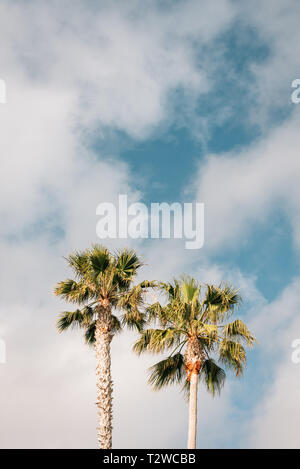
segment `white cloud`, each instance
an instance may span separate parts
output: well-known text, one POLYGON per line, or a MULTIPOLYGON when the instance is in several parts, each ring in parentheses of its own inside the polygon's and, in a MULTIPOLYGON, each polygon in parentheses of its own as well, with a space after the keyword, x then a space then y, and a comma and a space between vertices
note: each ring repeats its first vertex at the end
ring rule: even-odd
MULTIPOLYGON (((144 136, 168 116, 167 97, 171 90, 182 87, 194 97, 208 89, 206 74, 197 64, 195 42, 201 41, 202 47, 228 26, 234 15, 234 10, 229 1, 221 0, 217 13, 208 3, 191 1, 183 3, 179 2, 166 11, 153 4, 139 11, 140 4, 117 2, 114 6, 103 3, 98 4, 96 11, 86 8, 82 2, 58 3, 56 8, 45 2, 28 4, 26 11, 3 4, 1 32, 4 39, 11 46, 18 64, 15 69, 38 82, 49 83, 58 91, 77 91, 77 108, 72 109, 82 125, 112 126, 125 131, 137 139, 144 136), (18 24, 20 34, 13 34, 18 24)), ((3 73, 8 73, 6 66, 12 59, 8 56, 2 65, 3 73)), ((14 93, 11 85, 9 93, 14 93)))
POLYGON ((240 5, 243 22, 255 28, 255 33, 266 46, 270 49, 267 58, 252 67, 254 78, 248 86, 252 89, 256 104, 253 109, 251 104, 250 108, 251 118, 256 122, 263 124, 276 117, 274 110, 278 111, 282 107, 288 111, 291 106, 291 84, 294 79, 299 77, 299 73, 300 59, 297 46, 299 42, 300 36, 299 26, 300 4, 295 0, 275 0, 271 2, 267 0, 256 0, 253 2, 244 2, 240 5))
MULTIPOLYGON (((298 322, 297 313, 300 307, 300 278, 295 278, 278 296, 274 301, 266 305, 257 313, 255 318, 252 322, 252 326, 256 331, 259 342, 263 343, 265 348, 265 352, 280 355, 282 356, 281 341, 286 344, 287 336, 290 341, 290 333, 296 333, 295 325, 297 326, 298 322), (278 351, 276 352, 277 347, 278 347, 278 351)), ((285 353, 290 353, 289 348, 285 353)), ((286 354, 282 358, 286 359, 286 354)))
POLYGON ((264 367, 268 371, 264 372, 265 383, 261 383, 263 394, 255 409, 253 418, 248 429, 248 446, 258 448, 299 448, 298 430, 300 423, 299 400, 299 390, 300 382, 299 365, 292 363, 292 342, 300 337, 300 322, 299 318, 300 298, 300 278, 295 278, 291 284, 272 302, 259 311, 252 325, 258 336, 260 357, 264 367))
POLYGON ((293 230, 295 246, 300 248, 300 230, 299 217, 300 213, 299 196, 299 189, 300 165, 297 151, 299 134, 300 109, 296 109, 294 116, 284 124, 248 147, 220 155, 209 155, 204 163, 199 164, 199 172, 194 181, 198 201, 205 202, 205 248, 210 251, 228 245, 242 244, 247 241, 247 237, 256 226, 270 221, 270 216, 281 211, 288 215, 293 230))
MULTIPOLYGON (((5 234, 10 230, 16 231, 25 223, 31 223, 36 218, 45 214, 45 192, 55 199, 53 192, 74 192, 72 184, 79 176, 84 164, 91 170, 91 157, 96 172, 104 167, 98 165, 95 158, 83 148, 83 143, 97 135, 100 140, 107 127, 121 130, 138 139, 147 137, 158 125, 170 122, 175 118, 168 97, 172 90, 183 88, 186 93, 186 100, 193 100, 209 88, 205 70, 198 66, 195 45, 200 40, 202 45, 210 41, 228 25, 235 12, 229 2, 224 0, 220 3, 217 16, 209 4, 191 1, 174 5, 168 12, 149 2, 142 15, 135 3, 126 6, 123 2, 118 3, 118 8, 102 3, 95 10, 86 8, 82 2, 73 2, 62 4, 58 2, 28 2, 25 9, 21 4, 12 6, 11 2, 3 2, 0 7, 1 42, 5 45, 1 51, 1 73, 7 84, 7 104, 0 109, 0 149, 3 160, 1 175, 1 188, 4 196, 10 203, 0 203, 0 208, 6 217, 5 234), (194 20, 201 10, 200 20, 194 20)), ((123 166, 112 164, 113 172, 123 173, 123 166)))

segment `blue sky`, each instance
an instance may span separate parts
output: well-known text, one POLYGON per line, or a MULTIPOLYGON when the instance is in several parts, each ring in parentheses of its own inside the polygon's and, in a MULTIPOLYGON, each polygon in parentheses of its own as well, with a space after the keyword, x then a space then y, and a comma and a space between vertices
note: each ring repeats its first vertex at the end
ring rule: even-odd
MULTIPOLYGON (((187 251, 180 240, 126 240, 127 244, 142 253, 146 261, 144 276, 165 279, 187 272, 206 282, 230 281, 240 289, 245 301, 240 313, 257 335, 260 345, 250 353, 247 372, 242 381, 229 378, 221 398, 213 400, 202 390, 199 397, 199 447, 300 447, 296 431, 300 423, 298 404, 300 372, 291 361, 291 342, 300 335, 300 283, 299 270, 300 230, 299 149, 300 107, 291 102, 291 82, 300 75, 300 61, 296 46, 300 39, 298 24, 300 9, 297 0, 247 1, 219 0, 217 9, 208 1, 145 1, 115 2, 74 2, 2 2, 0 8, 0 41, 4 45, 0 55, 0 76, 7 84, 7 104, 0 104, 1 202, 0 248, 4 266, 0 280, 0 337, 6 341, 8 353, 7 363, 1 367, 0 411, 5 423, 0 433, 0 447, 95 447, 94 358, 77 333, 59 337, 54 327, 55 315, 64 307, 51 293, 54 283, 68 274, 61 256, 100 240, 96 237, 96 206, 103 201, 116 202, 119 194, 127 194, 130 200, 144 202, 205 202, 205 245, 198 251, 187 251), (44 409, 45 392, 50 406, 44 409), (38 430, 43 423, 44 435, 38 430)), ((113 344, 113 370, 115 385, 115 447, 127 447, 152 447, 185 447, 187 408, 176 388, 153 394, 146 383, 145 369, 154 361, 152 357, 137 359, 130 351, 134 336, 126 332, 113 344), (143 413, 137 410, 139 400, 143 401, 143 413), (177 425, 171 423, 175 408, 177 425), (141 432, 145 420, 151 423, 141 432)), ((107 240, 110 248, 120 247, 125 241, 107 240)))

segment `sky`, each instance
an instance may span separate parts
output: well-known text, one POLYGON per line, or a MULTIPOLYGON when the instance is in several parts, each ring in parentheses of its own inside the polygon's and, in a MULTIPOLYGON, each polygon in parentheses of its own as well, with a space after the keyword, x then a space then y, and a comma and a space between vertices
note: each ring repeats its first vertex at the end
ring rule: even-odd
MULTIPOLYGON (((162 239, 104 239, 110 249, 128 246, 138 250, 146 264, 139 277, 166 280, 187 272, 203 283, 229 281, 239 289, 244 301, 238 313, 254 332, 259 344, 249 352, 246 374, 238 380, 229 374, 221 396, 214 399, 200 387, 198 405, 198 444, 200 448, 299 448, 300 404, 300 366, 292 362, 292 341, 300 337, 300 173, 299 150, 300 106, 291 101, 292 81, 300 77, 299 40, 300 3, 296 0, 218 0, 218 4, 203 0, 86 1, 0 0, 0 77, 6 84, 6 104, 0 103, 0 216, 0 338, 6 343, 6 363, 0 363, 0 448, 96 448, 95 359, 93 351, 84 344, 80 331, 58 335, 54 321, 66 305, 52 295, 55 283, 69 276, 63 256, 100 241, 96 234, 96 208, 100 202, 117 202, 119 194, 126 194, 131 202, 200 202, 205 204, 205 243, 200 250, 186 250, 184 240, 162 239)), ((114 384, 114 448, 185 448, 187 435, 187 406, 177 387, 154 393, 147 384, 147 369, 156 359, 152 356, 136 357, 131 349, 137 335, 126 331, 112 342, 112 369, 114 384)))

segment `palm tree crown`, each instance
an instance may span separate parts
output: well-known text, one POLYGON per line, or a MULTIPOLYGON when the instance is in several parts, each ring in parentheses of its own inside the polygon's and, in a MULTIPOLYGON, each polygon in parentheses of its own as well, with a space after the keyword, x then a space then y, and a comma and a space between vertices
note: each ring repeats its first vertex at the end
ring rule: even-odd
POLYGON ((84 329, 86 342, 91 344, 95 343, 95 335, 96 321, 106 307, 110 307, 115 312, 120 309, 123 313, 119 318, 115 313, 110 315, 110 329, 112 333, 119 332, 124 325, 140 330, 145 321, 145 314, 142 310, 145 291, 154 283, 145 281, 135 286, 131 285, 142 264, 134 251, 126 249, 112 254, 104 247, 99 245, 95 245, 90 249, 69 255, 66 259, 74 274, 75 278, 59 282, 55 289, 55 294, 63 299, 81 307, 72 312, 66 311, 61 314, 57 322, 57 328, 61 332, 71 327, 77 326, 84 329))
POLYGON ((221 390, 225 379, 225 371, 216 363, 216 359, 226 367, 234 370, 237 376, 241 375, 246 362, 246 353, 244 345, 252 346, 255 339, 244 323, 239 319, 228 323, 224 323, 232 315, 236 306, 240 304, 241 300, 239 293, 228 284, 219 286, 205 285, 203 296, 201 287, 193 278, 185 277, 179 281, 175 279, 173 283, 161 283, 160 288, 167 296, 167 303, 163 306, 157 302, 148 307, 149 319, 154 321, 159 328, 145 329, 134 346, 134 350, 139 354, 145 351, 161 353, 167 350, 172 350, 171 354, 165 359, 152 366, 149 381, 155 389, 159 389, 166 385, 185 381, 184 388, 188 387, 188 382, 192 372, 196 371, 206 384, 207 388, 213 395, 221 390))
POLYGON ((199 379, 204 381, 208 391, 214 395, 220 392, 225 380, 225 371, 216 363, 216 359, 223 365, 234 370, 237 376, 241 375, 246 363, 246 353, 244 345, 250 346, 254 343, 255 339, 244 323, 239 319, 226 323, 227 319, 233 314, 235 306, 239 305, 241 299, 237 291, 227 284, 218 286, 206 285, 203 289, 193 278, 185 277, 179 281, 175 279, 173 283, 161 283, 160 288, 167 296, 167 303, 162 306, 158 301, 148 307, 148 320, 152 320, 157 328, 147 329, 142 332, 140 337, 134 346, 134 350, 139 354, 145 351, 156 353, 171 352, 168 357, 160 361, 150 368, 149 383, 156 389, 175 383, 183 383, 183 388, 189 396, 189 417, 188 448, 192 449, 196 448, 197 416, 197 392, 199 379))

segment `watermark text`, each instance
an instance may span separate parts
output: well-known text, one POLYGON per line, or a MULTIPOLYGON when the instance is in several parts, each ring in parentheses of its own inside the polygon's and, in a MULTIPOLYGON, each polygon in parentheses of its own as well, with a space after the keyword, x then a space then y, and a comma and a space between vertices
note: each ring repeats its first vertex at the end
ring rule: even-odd
POLYGON ((5 364, 6 362, 6 344, 4 340, 0 338, 0 364, 5 364))
POLYGON ((300 79, 296 79, 294 80, 293 81, 291 87, 296 89, 292 92, 291 97, 291 101, 295 104, 296 104, 300 103, 300 79))
POLYGON ((5 104, 6 102, 6 82, 2 79, 0 77, 0 104, 5 104))
POLYGON ((200 249, 204 243, 204 204, 196 202, 183 204, 176 202, 169 204, 165 202, 159 203, 151 203, 150 211, 144 203, 133 203, 128 205, 127 194, 119 194, 118 207, 114 204, 110 202, 104 202, 99 204, 96 209, 96 213, 100 218, 96 226, 96 232, 98 237, 102 239, 109 238, 131 238, 136 239, 140 238, 167 239, 173 238, 178 239, 185 239, 185 249, 200 249))

